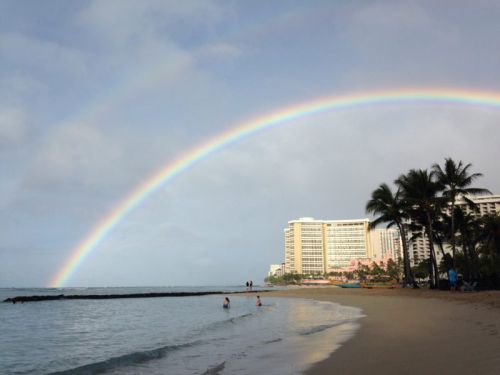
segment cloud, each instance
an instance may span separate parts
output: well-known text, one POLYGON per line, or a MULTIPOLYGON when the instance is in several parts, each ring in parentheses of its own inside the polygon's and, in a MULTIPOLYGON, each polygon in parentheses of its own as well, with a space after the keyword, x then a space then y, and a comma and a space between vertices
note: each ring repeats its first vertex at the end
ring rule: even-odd
MULTIPOLYGON (((3 26, 0 41, 2 58, 0 73, 0 140, 2 151, 1 197, 0 248, 18 249, 24 256, 10 250, 8 267, 29 260, 27 249, 39 250, 37 261, 46 256, 46 265, 54 271, 80 239, 138 184, 178 156, 244 120, 301 102, 338 93, 413 86, 448 86, 498 90, 500 55, 496 47, 498 5, 461 3, 454 7, 428 2, 312 3, 272 2, 261 8, 239 2, 183 1, 94 1, 64 8, 65 21, 52 26, 38 21, 39 7, 27 13, 21 3, 11 26, 3 26)), ((306 118, 256 134, 209 156, 159 189, 132 212, 103 241, 74 278, 75 284, 171 284, 185 282, 188 267, 190 283, 233 282, 241 278, 241 263, 250 275, 264 275, 269 265, 282 259, 282 229, 288 220, 304 216, 336 219, 364 217, 364 202, 380 182, 389 182, 410 168, 426 168, 448 156, 474 163, 474 170, 486 174, 479 184, 500 193, 500 178, 497 166, 498 112, 471 107, 410 105, 339 111, 306 118)), ((22 282, 23 276, 10 272, 8 277, 22 282)), ((25 275, 38 266, 34 263, 23 270, 25 275)), ((33 285, 45 282, 38 273, 33 285)))
MULTIPOLYGON (((452 108, 445 106, 416 105, 411 107, 376 108, 350 111, 301 120, 296 123, 260 133, 207 158, 173 183, 170 189, 182 191, 187 201, 200 200, 198 204, 189 204, 196 208, 207 195, 212 198, 202 204, 210 212, 229 212, 233 209, 250 213, 255 202, 263 201, 274 206, 284 204, 290 209, 294 206, 299 209, 309 206, 311 210, 324 213, 339 219, 345 216, 353 218, 364 215, 364 203, 372 189, 382 182, 390 183, 400 174, 411 168, 428 168, 433 162, 439 162, 449 155, 474 164, 476 168, 494 181, 500 181, 500 176, 497 172, 488 153, 478 153, 473 146, 479 144, 488 144, 487 148, 493 147, 494 134, 500 133, 495 125, 499 118, 497 111, 485 111, 472 107, 452 108), (242 206, 237 208, 229 203, 231 197, 242 206), (485 140, 483 135, 485 131, 492 136, 485 140), (245 202, 245 196, 252 197, 249 202, 245 202)), ((496 182, 490 189, 500 190, 500 185, 496 182)), ((267 211, 257 203, 262 210, 255 210, 262 214, 267 211)))
POLYGON ((119 1, 92 1, 87 8, 79 15, 79 22, 84 27, 93 30, 111 43, 118 45, 134 42, 153 35, 170 34, 169 40, 175 35, 173 30, 181 28, 185 29, 199 27, 206 28, 213 22, 222 18, 225 10, 212 1, 166 1, 156 0, 145 2, 140 2, 132 0, 119 1))
MULTIPOLYGON (((480 9, 467 3, 456 4, 462 11, 463 17, 450 13, 449 7, 436 6, 436 2, 402 2, 388 1, 371 3, 359 8, 352 8, 346 16, 345 28, 341 34, 342 41, 350 46, 351 63, 341 78, 341 85, 347 87, 390 87, 415 85, 420 86, 449 86, 464 85, 472 87, 489 87, 492 81, 480 72, 487 71, 497 75, 492 65, 500 63, 500 57, 496 49, 491 48, 491 36, 494 32, 489 21, 484 22, 484 30, 478 31, 474 17, 464 15, 476 13, 480 9)), ((490 6, 491 15, 483 14, 486 18, 495 16, 499 11, 494 6, 490 6)))
POLYGON ((25 113, 21 110, 17 108, 0 108, 0 145, 5 146, 14 146, 23 140, 25 136, 27 129, 27 119, 25 113))
POLYGON ((16 33, 5 33, 0 35, 0 55, 2 55, 4 60, 3 65, 7 62, 15 66, 15 70, 32 70, 59 76, 63 75, 77 77, 84 77, 87 73, 87 65, 85 61, 84 54, 76 48, 65 46, 54 41, 44 40, 16 33))
POLYGON ((46 93, 46 85, 39 80, 35 78, 28 73, 18 71, 10 71, 0 78, 0 86, 4 89, 0 91, 0 100, 5 103, 25 102, 27 98, 35 98, 42 93, 46 93))
POLYGON ((232 61, 242 56, 244 52, 241 48, 226 42, 219 42, 221 43, 216 43, 205 45, 201 47, 197 50, 195 52, 196 57, 201 60, 206 60, 220 62, 232 61))
POLYGON ((383 3, 381 2, 368 4, 356 12, 352 24, 354 28, 370 27, 379 32, 386 29, 391 31, 398 30, 432 31, 432 29, 435 24, 432 17, 428 11, 423 7, 414 2, 403 2, 391 1, 383 3))
POLYGON ((52 187, 70 185, 83 186, 93 189, 111 184, 116 176, 120 174, 123 166, 118 162, 123 155, 120 145, 114 142, 113 138, 105 136, 103 132, 96 128, 85 124, 73 124, 60 129, 50 137, 39 150, 37 156, 34 160, 29 177, 28 185, 32 187, 45 185, 52 187))

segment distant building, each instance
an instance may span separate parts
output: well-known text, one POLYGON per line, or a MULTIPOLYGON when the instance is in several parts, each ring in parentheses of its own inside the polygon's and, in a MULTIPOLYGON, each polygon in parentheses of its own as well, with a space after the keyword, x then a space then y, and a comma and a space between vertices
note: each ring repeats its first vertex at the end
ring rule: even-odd
POLYGON ((325 223, 327 247, 327 269, 335 267, 343 267, 349 265, 352 259, 372 258, 371 245, 369 235, 369 219, 361 219, 357 220, 347 220, 329 221, 325 223))
MULTIPOLYGON (((429 258, 429 242, 426 236, 423 230, 419 232, 412 231, 414 232, 408 231, 409 250, 409 254, 410 262, 412 266, 417 264, 425 259, 429 258)), ((436 255, 440 256, 439 255, 436 250, 436 255)))
POLYGON ((478 206, 478 211, 471 210, 466 201, 461 197, 457 200, 456 205, 462 208, 467 213, 472 213, 473 215, 484 216, 490 214, 500 214, 500 195, 485 195, 483 196, 468 196, 468 198, 474 202, 478 206))
POLYGON ((361 258, 359 259, 351 259, 351 260, 347 266, 341 267, 337 267, 329 269, 329 272, 353 272, 357 270, 361 265, 370 266, 371 266, 374 260, 371 258, 361 258))
MULTIPOLYGON (((373 261, 386 263, 388 259, 398 260, 402 258, 403 245, 397 228, 369 230, 369 219, 347 220, 316 220, 307 216, 296 220, 289 221, 284 233, 285 262, 281 265, 280 272, 277 267, 273 272, 308 274, 320 274, 336 270, 353 269, 363 262, 369 264, 373 261)), ((463 208, 466 212, 481 216, 489 214, 500 214, 500 195, 490 195, 488 196, 473 196, 469 197, 478 207, 478 211, 472 211, 462 197, 457 200, 456 205, 463 208)), ((429 257, 429 248, 428 241, 424 233, 408 233, 410 262, 414 265, 429 257)), ((438 262, 442 257, 441 252, 436 245, 435 250, 438 262)), ((445 252, 450 250, 449 245, 445 244, 445 252)))
POLYGON ((379 260, 388 259, 392 259, 396 261, 402 257, 402 241, 398 230, 394 228, 384 228, 382 229, 374 229, 370 230, 370 239, 372 251, 372 255, 373 259, 379 260))
POLYGON ((280 263, 282 264, 271 264, 270 267, 268 274, 268 276, 283 276, 284 272, 284 263, 280 263))
POLYGON ((369 219, 349 220, 316 220, 312 218, 303 218, 288 222, 288 227, 284 229, 285 245, 285 272, 290 273, 295 272, 301 274, 319 274, 324 273, 333 268, 349 266, 351 259, 371 258, 372 254, 368 229, 369 219))
MULTIPOLYGON (((476 211, 471 209, 463 197, 459 197, 456 202, 456 206, 460 207, 467 213, 479 216, 484 216, 490 214, 500 214, 500 195, 485 195, 483 196, 468 196, 468 199, 472 200, 477 206, 478 210, 476 211)), ((409 250, 410 260, 412 265, 418 264, 421 261, 429 258, 429 242, 423 230, 421 233, 409 233, 409 239, 417 234, 419 235, 410 241, 409 250)), ((436 258, 438 262, 442 259, 442 253, 436 245, 435 247, 436 258)), ((444 248, 445 252, 450 252, 451 248, 449 244, 445 244, 444 248)))

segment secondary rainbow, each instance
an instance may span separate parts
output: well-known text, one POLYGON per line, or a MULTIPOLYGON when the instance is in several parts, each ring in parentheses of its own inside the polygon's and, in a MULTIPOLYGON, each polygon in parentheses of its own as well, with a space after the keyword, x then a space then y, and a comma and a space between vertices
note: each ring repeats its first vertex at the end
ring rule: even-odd
POLYGON ((82 263, 98 246, 126 215, 137 207, 151 194, 160 187, 205 158, 228 146, 265 129, 282 124, 289 124, 294 120, 315 114, 330 111, 380 105, 396 105, 408 103, 425 103, 448 104, 489 107, 500 109, 500 93, 493 92, 440 88, 400 89, 384 91, 367 92, 327 97, 304 103, 295 104, 271 113, 253 118, 231 126, 228 130, 217 135, 207 141, 197 145, 165 165, 139 185, 116 206, 102 218, 74 249, 50 282, 51 287, 63 287, 82 263))

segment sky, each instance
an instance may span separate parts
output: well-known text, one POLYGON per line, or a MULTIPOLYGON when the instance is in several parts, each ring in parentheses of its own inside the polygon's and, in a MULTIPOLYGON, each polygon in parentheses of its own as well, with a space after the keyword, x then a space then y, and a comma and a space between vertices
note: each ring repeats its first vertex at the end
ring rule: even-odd
MULTIPOLYGON (((323 97, 386 90, 439 87, 500 93, 500 3, 496 1, 208 1, 110 1, 33 1, 3 0, 0 4, 0 287, 48 286, 76 248, 100 220, 152 174, 188 150, 249 119, 323 97)), ((243 285, 248 279, 261 284, 271 264, 284 261, 284 229, 289 221, 303 217, 332 220, 366 218, 365 206, 370 194, 382 182, 390 183, 411 168, 429 168, 447 157, 473 164, 472 171, 485 174, 476 184, 500 195, 500 147, 500 109, 418 102, 323 112, 254 134, 211 154, 156 190, 117 224, 70 276, 65 286, 243 285)))

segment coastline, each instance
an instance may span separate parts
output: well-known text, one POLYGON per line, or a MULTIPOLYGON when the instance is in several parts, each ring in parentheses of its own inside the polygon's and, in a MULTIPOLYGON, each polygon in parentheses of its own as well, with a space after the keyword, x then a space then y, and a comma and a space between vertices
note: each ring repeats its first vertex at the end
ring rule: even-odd
POLYGON ((385 373, 383 374, 500 374, 500 364, 500 291, 466 293, 442 291, 402 289, 381 290, 304 287, 290 290, 266 292, 261 294, 274 297, 305 298, 323 301, 328 301, 361 308, 366 316, 359 320, 360 328, 351 339, 346 342, 326 359, 316 364, 306 371, 306 375, 385 373))

